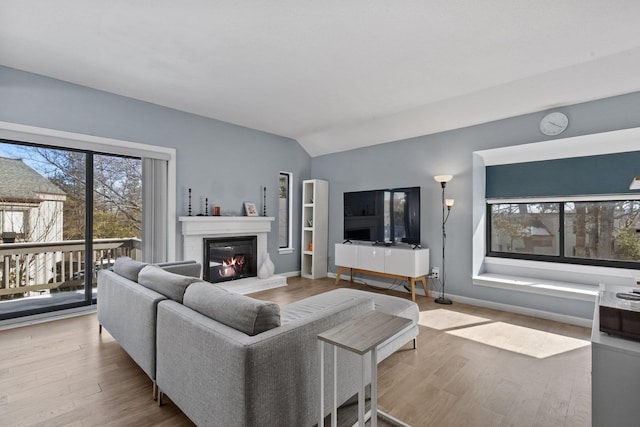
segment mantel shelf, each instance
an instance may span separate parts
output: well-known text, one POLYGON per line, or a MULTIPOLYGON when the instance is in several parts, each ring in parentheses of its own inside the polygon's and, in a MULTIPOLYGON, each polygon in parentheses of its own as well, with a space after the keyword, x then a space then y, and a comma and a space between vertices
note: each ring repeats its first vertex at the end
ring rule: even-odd
POLYGON ((267 221, 271 222, 275 219, 274 217, 252 216, 180 216, 179 219, 180 222, 222 222, 239 221, 256 222, 267 221))
POLYGON ((275 218, 273 217, 262 217, 258 216, 254 217, 244 216, 182 216, 178 218, 182 225, 182 233, 184 236, 191 235, 228 234, 233 233, 245 234, 246 233, 258 233, 262 232, 267 233, 271 231, 271 224, 275 218))

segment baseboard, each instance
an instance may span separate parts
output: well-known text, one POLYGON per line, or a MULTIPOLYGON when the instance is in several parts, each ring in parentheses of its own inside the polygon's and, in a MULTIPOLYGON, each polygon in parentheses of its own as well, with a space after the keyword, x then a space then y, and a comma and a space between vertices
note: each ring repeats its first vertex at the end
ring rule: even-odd
POLYGON ((584 327, 591 328, 593 323, 592 319, 589 319, 561 314, 539 310, 512 305, 499 303, 471 298, 447 294, 447 297, 454 301, 466 304, 515 313, 559 322, 584 327))
POLYGON ((278 273, 278 275, 288 277, 294 277, 299 276, 301 275, 301 271, 292 271, 294 272, 278 273))
POLYGON ((75 308, 59 310, 50 312, 4 320, 0 322, 0 330, 6 330, 24 326, 28 326, 58 320, 96 313, 96 305, 92 305, 88 306, 84 306, 75 308))

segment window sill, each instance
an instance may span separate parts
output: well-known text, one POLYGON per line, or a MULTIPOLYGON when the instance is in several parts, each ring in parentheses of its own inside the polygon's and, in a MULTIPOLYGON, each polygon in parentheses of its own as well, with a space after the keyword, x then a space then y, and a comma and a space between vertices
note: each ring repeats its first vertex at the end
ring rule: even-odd
POLYGON ((486 286, 517 291, 539 294, 584 301, 594 302, 598 293, 598 287, 591 285, 538 279, 489 273, 484 273, 472 277, 472 283, 475 285, 486 286))
POLYGON ((285 254, 291 254, 291 253, 295 252, 295 248, 279 248, 278 252, 280 255, 285 254))

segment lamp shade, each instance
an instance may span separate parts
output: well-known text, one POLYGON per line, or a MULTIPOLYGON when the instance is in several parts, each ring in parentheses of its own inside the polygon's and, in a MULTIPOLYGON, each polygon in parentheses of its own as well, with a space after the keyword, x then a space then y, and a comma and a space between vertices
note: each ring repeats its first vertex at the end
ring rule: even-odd
POLYGON ((453 207, 454 203, 454 199, 446 199, 445 203, 447 207, 448 208, 449 208, 453 207))
POLYGON ((433 177, 435 181, 441 183, 446 183, 450 181, 453 177, 452 175, 437 175, 433 177))

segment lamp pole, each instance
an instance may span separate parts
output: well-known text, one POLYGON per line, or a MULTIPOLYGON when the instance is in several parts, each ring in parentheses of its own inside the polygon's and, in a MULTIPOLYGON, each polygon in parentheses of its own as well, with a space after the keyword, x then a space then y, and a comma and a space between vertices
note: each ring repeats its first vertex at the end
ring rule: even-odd
POLYGON ((446 244, 446 224, 452 207, 454 202, 453 199, 445 199, 445 191, 446 183, 452 179, 452 175, 439 175, 434 177, 435 180, 441 184, 442 191, 441 195, 442 201, 442 262, 441 279, 442 287, 440 296, 433 301, 437 303, 449 305, 453 303, 451 300, 445 297, 446 269, 446 256, 445 252, 446 244), (445 208, 446 210, 446 217, 445 214, 445 208))

